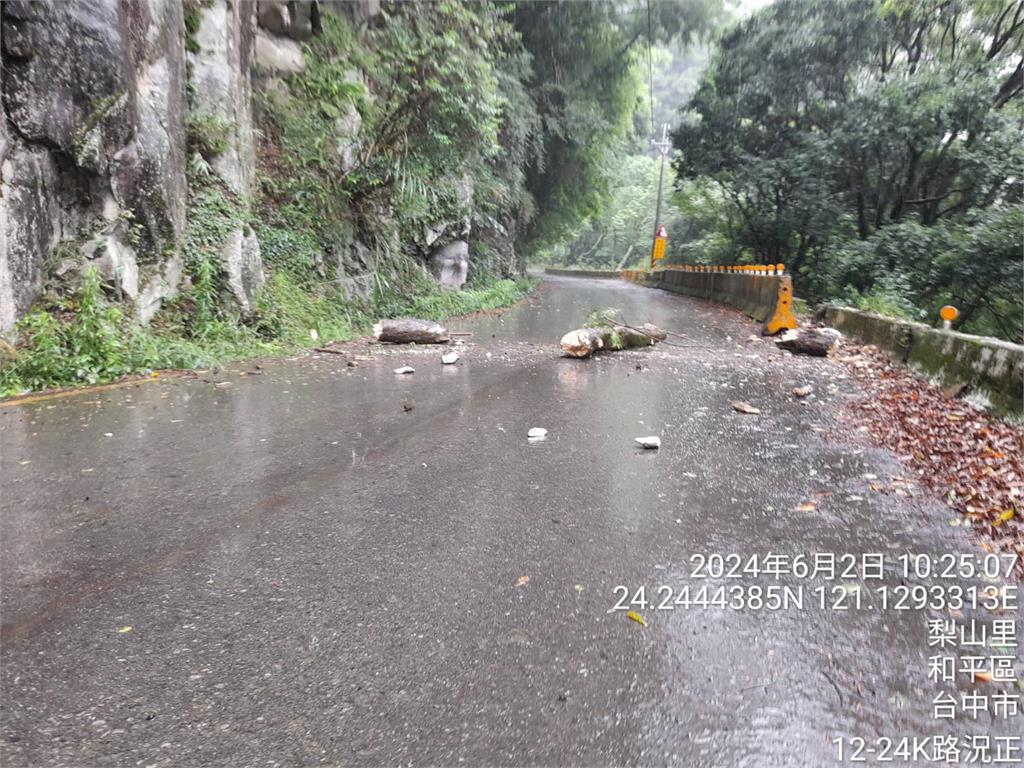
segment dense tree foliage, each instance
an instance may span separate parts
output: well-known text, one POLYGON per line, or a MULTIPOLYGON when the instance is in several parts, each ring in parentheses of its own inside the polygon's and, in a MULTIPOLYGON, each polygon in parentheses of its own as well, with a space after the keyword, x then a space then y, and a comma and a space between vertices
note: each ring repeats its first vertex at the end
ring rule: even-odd
POLYGON ((812 300, 839 297, 882 309, 931 318, 938 306, 949 301, 961 308, 964 328, 1019 340, 1024 332, 1021 292, 1022 169, 1024 145, 1021 140, 1024 2, 1001 0, 779 0, 723 34, 712 64, 674 136, 683 196, 715 194, 715 213, 692 238, 710 247, 684 249, 687 256, 730 263, 746 260, 785 262, 797 275, 797 292, 812 300))
MULTIPOLYGON (((532 59, 532 73, 526 83, 534 97, 542 131, 543 156, 528 167, 527 186, 535 201, 536 214, 519 239, 530 250, 556 245, 572 238, 583 223, 596 219, 607 209, 618 170, 614 161, 631 145, 638 116, 648 114, 646 42, 689 40, 707 34, 717 21, 721 3, 716 0, 659 0, 627 2, 560 0, 556 2, 517 2, 512 18, 532 59)), ((649 118, 642 123, 645 147, 649 136, 649 118)))
POLYGON ((522 269, 523 255, 565 240, 608 208, 616 178, 631 171, 616 167, 615 158, 633 137, 639 114, 650 114, 646 94, 646 40, 678 40, 710 32, 720 0, 562 1, 537 3, 418 2, 386 3, 378 23, 362 33, 332 13, 324 15, 321 34, 311 41, 306 70, 292 78, 287 92, 266 94, 273 142, 282 151, 264 154, 284 165, 280 173, 266 173, 271 211, 288 229, 299 223, 316 233, 328 249, 357 236, 375 246, 375 264, 394 251, 422 259, 436 240, 460 236, 472 225, 471 251, 476 275, 515 273, 522 269), (360 125, 354 163, 340 172, 330 137, 356 112, 360 125))
POLYGON ((535 132, 532 106, 515 72, 529 66, 505 9, 492 3, 388 3, 373 28, 357 32, 345 18, 325 13, 321 33, 310 42, 306 70, 292 78, 287 90, 265 93, 273 147, 263 155, 284 165, 281 173, 267 173, 270 215, 291 229, 298 223, 315 232, 329 249, 354 238, 373 246, 374 266, 401 264, 400 257, 424 257, 435 240, 459 235, 473 217, 492 225, 522 203, 523 185, 521 171, 535 132), (339 154, 351 154, 347 163, 339 163, 339 154))

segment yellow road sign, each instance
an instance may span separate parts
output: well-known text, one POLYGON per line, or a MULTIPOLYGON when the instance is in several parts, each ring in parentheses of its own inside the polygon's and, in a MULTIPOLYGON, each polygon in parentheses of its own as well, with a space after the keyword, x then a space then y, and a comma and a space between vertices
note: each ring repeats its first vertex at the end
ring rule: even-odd
POLYGON ((652 261, 658 261, 664 258, 667 239, 662 237, 655 238, 655 241, 652 256, 652 261))

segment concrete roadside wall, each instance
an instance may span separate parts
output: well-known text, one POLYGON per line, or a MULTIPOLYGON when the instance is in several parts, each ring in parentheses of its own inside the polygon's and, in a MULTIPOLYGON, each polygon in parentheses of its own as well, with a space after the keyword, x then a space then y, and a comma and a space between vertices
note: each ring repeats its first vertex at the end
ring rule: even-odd
POLYGON ((658 285, 658 273, 652 273, 645 270, 629 269, 621 271, 619 274, 622 279, 642 285, 654 287, 658 285))
POLYGON ((829 305, 819 311, 825 323, 847 335, 890 352, 894 358, 945 387, 967 386, 971 397, 980 404, 999 413, 1024 414, 1024 346, 988 337, 982 337, 934 328, 915 322, 885 317, 850 308, 829 305))
POLYGON ((549 275, 591 278, 602 278, 617 279, 621 276, 617 270, 598 270, 576 269, 545 267, 544 273, 549 275))
POLYGON ((798 323, 793 311, 793 290, 791 277, 785 274, 783 265, 752 267, 742 266, 693 268, 685 266, 670 265, 664 269, 652 272, 640 270, 623 270, 620 274, 623 279, 650 287, 657 287, 677 293, 733 306, 762 323, 762 334, 774 335, 785 329, 797 328, 798 323))
POLYGON ((666 270, 652 273, 657 278, 656 286, 666 290, 697 298, 702 298, 736 307, 752 318, 763 322, 774 312, 782 279, 781 275, 770 275, 716 272, 692 272, 680 270, 666 270))

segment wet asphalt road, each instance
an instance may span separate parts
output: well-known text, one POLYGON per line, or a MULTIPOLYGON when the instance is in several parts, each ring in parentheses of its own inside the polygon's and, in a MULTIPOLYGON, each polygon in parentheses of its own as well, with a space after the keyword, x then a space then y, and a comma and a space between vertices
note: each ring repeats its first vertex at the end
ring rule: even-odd
MULTIPOLYGON (((891 455, 848 441, 835 415, 854 387, 836 362, 785 357, 768 342, 750 339, 757 326, 729 310, 615 281, 552 279, 527 303, 503 315, 452 324, 473 332, 456 367, 441 367, 437 349, 352 345, 349 356, 319 355, 297 359, 236 366, 225 371, 0 408, 2 575, 2 765, 575 765, 794 766, 837 765, 834 737, 1020 732, 1021 720, 944 723, 932 720, 925 621, 931 613, 870 610, 643 610, 646 628, 613 611, 616 586, 692 585, 691 556, 712 553, 978 552, 937 501, 871 491, 869 474, 883 484, 906 473, 891 455), (651 321, 685 335, 657 348, 577 362, 558 357, 556 340, 595 307, 618 307, 632 323, 651 321), (643 453, 632 438, 660 434, 662 450, 643 453), (528 443, 525 432, 536 425, 550 430, 544 442, 528 443), (760 417, 736 413, 733 399, 761 407, 760 417), (805 383, 816 393, 802 402, 789 393, 805 383), (392 374, 403 363, 417 368, 411 377, 392 374)), ((883 583, 901 582, 890 568, 883 583)))

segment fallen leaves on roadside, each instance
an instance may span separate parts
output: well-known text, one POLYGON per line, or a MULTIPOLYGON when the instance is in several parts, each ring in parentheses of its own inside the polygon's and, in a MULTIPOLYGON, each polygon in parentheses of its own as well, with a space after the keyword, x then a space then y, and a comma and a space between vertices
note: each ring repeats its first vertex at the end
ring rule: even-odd
POLYGON ((812 393, 813 389, 810 385, 797 387, 792 390, 793 395, 798 398, 802 398, 806 397, 812 393))
POLYGON ((795 511, 802 512, 812 512, 816 511, 816 504, 812 502, 804 502, 796 507, 795 511))
POLYGON ((516 584, 517 587, 523 586, 529 582, 530 578, 528 575, 522 575, 517 579, 516 584))
POLYGON ((635 611, 631 610, 626 614, 628 618, 644 627, 648 626, 646 619, 641 615, 635 611))
POLYGON ((130 633, 133 629, 133 627, 131 626, 123 626, 116 631, 120 634, 130 633))
MULTIPOLYGON (((941 494, 947 505, 959 512, 976 532, 992 542, 996 550, 1019 555, 1017 571, 1024 576, 1024 522, 1021 517, 1024 492, 1024 430, 959 400, 947 397, 940 388, 926 382, 873 347, 849 345, 840 359, 861 386, 865 395, 850 405, 852 412, 842 418, 863 426, 875 442, 893 451, 914 472, 916 481, 941 494)), ((903 482, 893 489, 897 495, 913 495, 912 485, 903 482)))
POLYGON ((743 401, 733 401, 731 404, 733 409, 741 413, 746 414, 756 415, 761 413, 760 409, 753 406, 743 401))

